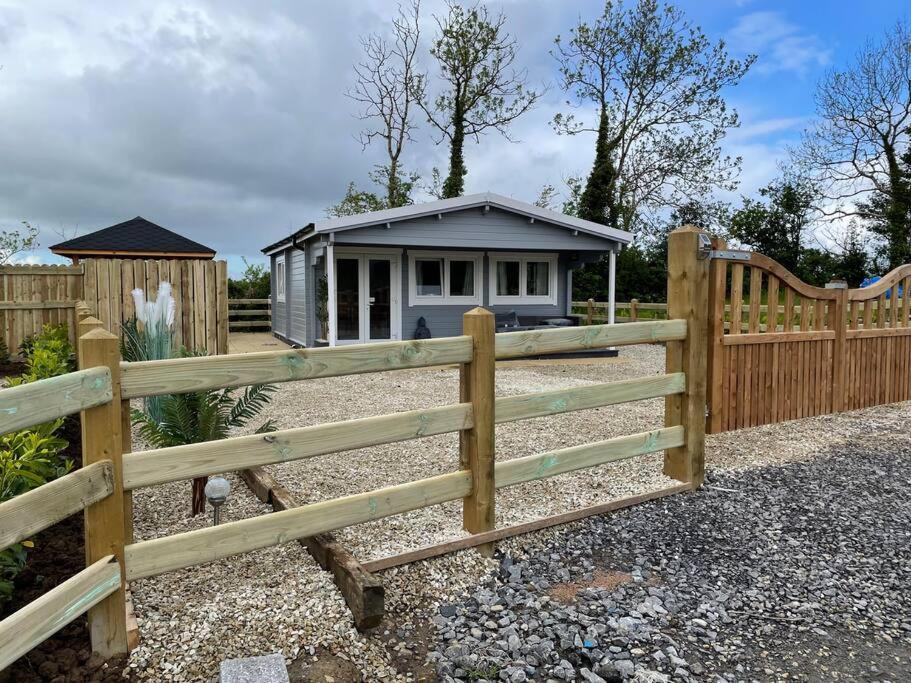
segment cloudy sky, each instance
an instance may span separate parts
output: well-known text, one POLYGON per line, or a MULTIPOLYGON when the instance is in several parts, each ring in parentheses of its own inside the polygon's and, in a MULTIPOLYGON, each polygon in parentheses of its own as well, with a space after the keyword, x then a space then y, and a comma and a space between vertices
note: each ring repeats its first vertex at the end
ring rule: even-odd
MULTIPOLYGON (((237 274, 241 255, 258 258, 260 248, 325 213, 325 208, 339 199, 350 179, 366 185, 366 172, 380 159, 379 149, 363 151, 357 140, 357 106, 343 94, 352 83, 352 65, 359 56, 358 35, 387 30, 389 0, 277 1, 217 0, 103 2, 92 0, 0 0, 0 229, 11 229, 24 219, 40 227, 42 247, 28 257, 31 262, 55 261, 45 247, 73 234, 81 234, 139 215, 214 247, 237 274)), ((760 60, 742 84, 727 95, 742 117, 742 127, 728 136, 727 152, 744 156, 741 193, 750 194, 775 176, 776 162, 813 117, 813 86, 826 69, 847 63, 866 37, 878 35, 905 11, 900 0, 869 0, 861 13, 855 0, 766 1, 762 0, 689 0, 678 3, 711 38, 726 38, 735 56, 756 52, 760 60)), ((553 86, 538 107, 514 126, 515 144, 492 134, 467 150, 466 192, 493 191, 532 201, 542 185, 590 169, 593 139, 557 137, 548 123, 563 101, 563 94, 553 86)), ((554 36, 599 13, 602 3, 588 0, 506 0, 489 3, 509 15, 509 28, 521 44, 520 60, 534 85, 555 83, 555 62, 549 54, 554 36)), ((428 173, 433 166, 445 167, 446 148, 436 146, 425 125, 407 154, 407 166, 428 173)), ((425 37, 433 35, 430 14, 440 11, 441 2, 424 0, 425 37)), ((425 54, 424 66, 433 73, 433 65, 425 54)))

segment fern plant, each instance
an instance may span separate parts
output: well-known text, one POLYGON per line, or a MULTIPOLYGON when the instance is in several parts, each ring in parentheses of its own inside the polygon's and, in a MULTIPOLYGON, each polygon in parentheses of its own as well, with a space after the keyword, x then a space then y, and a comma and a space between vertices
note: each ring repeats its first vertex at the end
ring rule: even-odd
MULTIPOLYGON (((138 410, 132 410, 132 421, 139 426, 139 433, 148 443, 161 448, 218 440, 228 437, 231 429, 247 427, 266 407, 277 389, 274 385, 263 384, 248 387, 238 398, 230 389, 161 396, 160 419, 138 410)), ((202 513, 205 509, 204 489, 207 477, 193 479, 192 515, 202 513)), ((257 428, 256 433, 270 432, 275 429, 270 419, 257 428)), ((191 352, 181 349, 179 357, 207 356, 204 351, 191 352)))

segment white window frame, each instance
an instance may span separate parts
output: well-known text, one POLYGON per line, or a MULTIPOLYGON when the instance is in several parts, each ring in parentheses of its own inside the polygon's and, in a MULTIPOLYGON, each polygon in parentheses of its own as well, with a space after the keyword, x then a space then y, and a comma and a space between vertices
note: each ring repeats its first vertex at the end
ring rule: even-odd
POLYGON ((409 307, 431 305, 483 305, 483 252, 415 251, 409 251, 409 307), (425 259, 443 259, 442 290, 442 295, 438 296, 418 295, 416 285, 416 272, 415 261, 425 259), (453 296, 449 294, 450 288, 451 260, 462 261, 471 261, 474 265, 474 296, 453 296))
POLYGON ((554 253, 541 253, 521 252, 517 253, 503 252, 488 252, 488 261, 489 303, 493 305, 521 305, 526 304, 557 305, 558 255, 554 253), (519 283, 519 295, 515 296, 497 295, 497 264, 503 261, 520 262, 519 283), (528 261, 541 262, 547 262, 549 266, 549 294, 544 296, 530 296, 526 294, 527 282, 527 265, 528 261))
POLYGON ((279 302, 285 302, 286 292, 285 293, 286 283, 286 260, 284 255, 275 258, 276 300, 279 302))

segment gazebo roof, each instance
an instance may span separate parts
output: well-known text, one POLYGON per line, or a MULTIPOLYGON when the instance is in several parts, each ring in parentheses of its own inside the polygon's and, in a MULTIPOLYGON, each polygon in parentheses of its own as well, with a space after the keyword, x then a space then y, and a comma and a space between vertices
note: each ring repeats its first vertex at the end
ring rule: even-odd
POLYGON ((93 256, 135 256, 212 259, 216 251, 145 219, 140 216, 51 246, 49 250, 58 255, 86 258, 93 256))

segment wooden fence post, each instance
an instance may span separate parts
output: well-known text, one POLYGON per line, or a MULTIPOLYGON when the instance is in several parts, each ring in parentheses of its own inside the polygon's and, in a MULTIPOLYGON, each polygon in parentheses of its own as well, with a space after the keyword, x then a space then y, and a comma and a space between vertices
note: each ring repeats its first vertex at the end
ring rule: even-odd
MULTIPOLYGON (((460 394, 463 401, 472 403, 473 426, 460 441, 462 467, 471 470, 472 492, 463 501, 463 526, 470 534, 493 530, 495 523, 494 438, 495 374, 495 329, 494 314, 478 306, 463 315, 463 333, 473 338, 472 362, 464 365, 460 376, 462 383, 460 394)), ((482 555, 489 557, 493 552, 493 544, 486 544, 478 548, 482 555)))
POLYGON ((587 302, 587 325, 593 325, 594 323, 595 302, 593 298, 589 298, 587 302))
POLYGON ((830 312, 830 323, 835 333, 832 358, 832 383, 830 389, 832 393, 832 412, 839 412, 844 410, 847 388, 845 379, 847 363, 847 340, 846 336, 848 323, 847 319, 848 293, 847 283, 843 281, 834 281, 826 284, 826 289, 835 289, 838 296, 835 301, 834 314, 830 312))
POLYGON ((637 322, 638 318, 638 308, 639 300, 633 297, 630 301, 630 322, 637 322))
POLYGON ((83 466, 108 459, 112 463, 114 475, 114 491, 112 495, 85 509, 85 545, 87 566, 108 555, 114 554, 121 566, 121 584, 119 589, 90 609, 88 619, 92 649, 105 657, 128 652, 126 621, 124 548, 125 539, 120 399, 119 338, 100 328, 101 322, 94 318, 84 318, 79 328, 95 326, 80 336, 78 346, 79 368, 102 366, 110 368, 114 398, 111 402, 82 411, 82 430, 83 466))
POLYGON ((683 394, 666 397, 665 421, 667 426, 682 424, 685 431, 685 442, 683 446, 666 450, 664 468, 665 475, 690 484, 695 488, 702 484, 704 477, 704 450, 707 368, 708 274, 710 262, 706 255, 700 255, 700 248, 707 245, 707 234, 699 228, 685 226, 669 234, 667 307, 669 319, 687 319, 687 338, 682 341, 668 342, 666 346, 666 372, 684 372, 686 376, 686 388, 683 394))
MULTIPOLYGON (((723 344, 725 319, 725 297, 727 281, 727 262, 720 259, 711 260, 709 271, 708 318, 707 341, 708 345, 707 366, 707 404, 706 433, 718 433, 723 431, 722 419, 723 385, 723 344)), ((711 242, 714 249, 723 250, 727 248, 726 240, 716 238, 711 242)))

